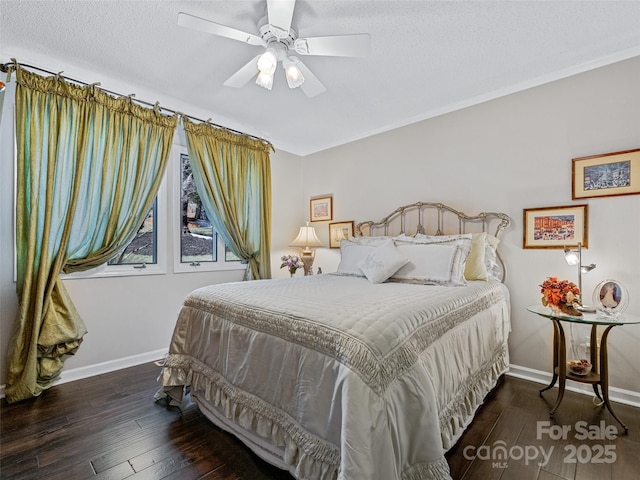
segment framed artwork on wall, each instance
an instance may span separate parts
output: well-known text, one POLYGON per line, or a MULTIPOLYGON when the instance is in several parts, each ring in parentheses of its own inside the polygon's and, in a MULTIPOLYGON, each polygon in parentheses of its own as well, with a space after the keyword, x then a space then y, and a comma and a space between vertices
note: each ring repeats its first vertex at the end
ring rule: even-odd
POLYGON ((630 150, 572 159, 572 199, 577 199, 625 195, 640 194, 640 149, 630 150))
POLYGON ((574 246, 581 243, 584 248, 588 248, 588 204, 578 205, 524 209, 524 225, 523 248, 538 249, 562 249, 568 246, 574 246))
POLYGON ((310 201, 310 222, 324 221, 328 221, 332 220, 332 196, 326 196, 324 197, 312 198, 310 201))
POLYGON ((347 221, 345 222, 338 222, 329 224, 329 230, 330 248, 340 248, 340 241, 343 239, 348 239, 353 236, 354 232, 354 221, 347 221))

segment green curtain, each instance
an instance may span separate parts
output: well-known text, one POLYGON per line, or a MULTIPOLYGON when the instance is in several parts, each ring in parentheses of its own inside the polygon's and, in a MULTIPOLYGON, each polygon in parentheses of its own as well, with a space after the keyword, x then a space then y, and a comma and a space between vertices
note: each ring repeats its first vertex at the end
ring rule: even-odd
POLYGON ((16 106, 17 174, 16 236, 18 314, 10 346, 6 398, 12 402, 36 396, 49 387, 62 371, 64 359, 77 351, 87 331, 60 278, 60 273, 86 270, 103 264, 129 244, 153 202, 167 165, 177 118, 161 116, 158 109, 146 109, 133 103, 129 97, 113 98, 94 86, 81 87, 57 77, 43 77, 17 67, 16 106))
POLYGON ((271 221, 271 182, 270 155, 271 145, 259 140, 224 130, 205 123, 196 124, 183 117, 188 150, 195 181, 206 211, 215 229, 234 254, 248 262, 247 279, 271 278, 270 253, 271 221))

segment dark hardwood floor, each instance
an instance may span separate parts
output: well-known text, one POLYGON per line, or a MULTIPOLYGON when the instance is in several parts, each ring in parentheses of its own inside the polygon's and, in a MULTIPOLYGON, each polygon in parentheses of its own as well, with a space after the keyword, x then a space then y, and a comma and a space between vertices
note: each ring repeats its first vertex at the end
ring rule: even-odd
MULTIPOLYGON (((292 480, 290 475, 267 464, 255 456, 233 437, 214 426, 200 414, 196 406, 187 401, 181 410, 153 402, 153 395, 159 386, 156 380, 160 370, 153 363, 52 387, 39 398, 9 405, 3 399, 0 411, 0 476, 3 480, 58 479, 85 479, 114 480, 125 479, 292 480)), ((497 479, 581 480, 585 479, 622 480, 640 479, 640 409, 615 403, 616 412, 630 429, 628 436, 604 431, 612 438, 579 440, 583 420, 595 436, 593 428, 617 424, 607 411, 592 405, 590 397, 568 392, 549 429, 541 433, 542 422, 549 421, 548 410, 557 390, 550 390, 543 399, 537 394, 541 385, 506 376, 478 412, 475 420, 447 455, 454 479, 474 480, 497 479), (570 429, 563 440, 553 440, 548 432, 555 433, 563 427, 570 429), (502 445, 507 453, 506 461, 490 457, 499 453, 502 445), (551 451, 542 465, 541 449, 546 454, 551 451)))

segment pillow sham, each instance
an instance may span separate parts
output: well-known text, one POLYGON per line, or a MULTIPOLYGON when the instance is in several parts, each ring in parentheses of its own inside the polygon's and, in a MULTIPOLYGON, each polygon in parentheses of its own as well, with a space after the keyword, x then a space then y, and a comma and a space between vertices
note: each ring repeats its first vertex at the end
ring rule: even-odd
POLYGON ((414 236, 409 236, 405 234, 402 234, 394 238, 396 242, 424 244, 446 244, 469 243, 469 246, 472 239, 472 234, 437 235, 427 235, 418 233, 414 236))
POLYGON ((380 246, 385 243, 393 237, 387 236, 361 236, 359 237, 352 237, 347 240, 353 243, 359 245, 376 246, 380 246))
POLYGON ((448 244, 463 239, 471 238, 471 247, 465 263, 464 274, 466 280, 484 280, 482 281, 494 280, 501 281, 502 272, 502 268, 497 260, 497 246, 500 240, 493 235, 484 232, 479 233, 450 235, 427 235, 418 233, 414 237, 403 235, 395 237, 397 242, 414 243, 441 243, 448 244))
POLYGON ((464 263, 470 247, 462 244, 435 244, 413 243, 399 243, 397 247, 400 254, 408 258, 409 262, 392 275, 391 280, 412 283, 447 285, 455 286, 467 284, 464 275, 464 263))
POLYGON ((370 282, 374 284, 381 283, 385 281, 407 263, 409 259, 401 254, 396 247, 392 239, 388 239, 385 243, 377 247, 363 259, 358 264, 358 266, 370 282))
POLYGON ((362 277, 365 276, 359 265, 362 260, 376 249, 376 246, 366 245, 361 245, 350 240, 346 240, 342 239, 340 243, 341 258, 336 273, 344 275, 349 275, 362 277))

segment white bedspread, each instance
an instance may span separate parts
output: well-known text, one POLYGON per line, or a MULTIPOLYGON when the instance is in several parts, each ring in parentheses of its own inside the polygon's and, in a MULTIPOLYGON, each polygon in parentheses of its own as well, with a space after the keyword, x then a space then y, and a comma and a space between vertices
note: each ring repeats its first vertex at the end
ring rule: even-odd
POLYGON ((444 452, 457 440, 499 375, 506 371, 508 363, 506 344, 509 327, 509 308, 503 284, 471 281, 467 287, 446 287, 390 283, 371 285, 366 279, 325 274, 311 277, 245 282, 210 286, 194 291, 185 301, 177 322, 162 377, 164 387, 189 385, 203 412, 222 418, 238 433, 238 426, 255 436, 269 455, 250 444, 260 455, 274 458, 300 479, 391 480, 450 479, 444 452))

